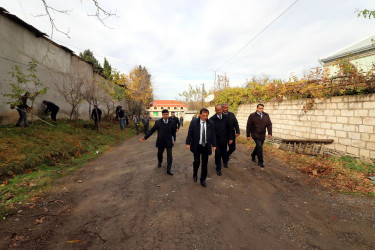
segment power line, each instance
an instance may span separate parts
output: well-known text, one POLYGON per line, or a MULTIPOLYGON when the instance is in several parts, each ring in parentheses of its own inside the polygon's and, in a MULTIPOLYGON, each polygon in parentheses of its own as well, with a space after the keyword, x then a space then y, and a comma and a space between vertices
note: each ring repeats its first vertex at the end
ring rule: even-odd
POLYGON ((293 6, 300 0, 296 0, 286 9, 270 23, 257 34, 251 39, 239 50, 223 63, 219 68, 219 70, 222 66, 226 64, 230 61, 235 57, 244 49, 251 43, 260 35, 267 29, 277 20, 293 6))

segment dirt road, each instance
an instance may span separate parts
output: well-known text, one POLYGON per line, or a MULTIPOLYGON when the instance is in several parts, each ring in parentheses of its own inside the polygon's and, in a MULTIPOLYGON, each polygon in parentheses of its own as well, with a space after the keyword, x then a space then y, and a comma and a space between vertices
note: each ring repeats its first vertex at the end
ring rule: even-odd
POLYGON ((214 167, 213 155, 209 158, 207 189, 192 181, 192 154, 185 149, 184 143, 187 131, 185 126, 177 135, 177 142, 173 150, 173 166, 174 176, 166 175, 166 158, 161 169, 157 168, 155 141, 155 135, 143 143, 139 143, 140 136, 124 143, 98 158, 59 182, 51 195, 31 208, 26 207, 17 213, 8 217, 0 222, 0 248, 33 249, 298 249, 302 248, 317 249, 375 249, 375 199, 346 196, 335 193, 330 193, 314 184, 309 177, 286 167, 283 163, 266 155, 265 160, 266 170, 262 171, 249 160, 249 148, 239 146, 230 162, 229 169, 223 169, 223 176, 217 176, 214 167))

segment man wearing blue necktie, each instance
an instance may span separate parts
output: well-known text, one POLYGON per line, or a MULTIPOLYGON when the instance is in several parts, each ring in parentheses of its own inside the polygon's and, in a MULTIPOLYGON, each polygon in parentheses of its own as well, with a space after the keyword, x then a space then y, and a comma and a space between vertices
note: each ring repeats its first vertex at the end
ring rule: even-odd
POLYGON ((171 171, 172 161, 173 160, 172 153, 172 148, 174 144, 176 136, 176 127, 175 122, 169 119, 169 111, 165 109, 162 112, 162 118, 156 121, 154 126, 151 129, 144 137, 139 140, 143 142, 148 138, 156 131, 158 132, 156 143, 156 147, 158 148, 158 168, 160 168, 163 160, 163 153, 166 148, 167 150, 167 174, 172 176, 173 172, 171 171))

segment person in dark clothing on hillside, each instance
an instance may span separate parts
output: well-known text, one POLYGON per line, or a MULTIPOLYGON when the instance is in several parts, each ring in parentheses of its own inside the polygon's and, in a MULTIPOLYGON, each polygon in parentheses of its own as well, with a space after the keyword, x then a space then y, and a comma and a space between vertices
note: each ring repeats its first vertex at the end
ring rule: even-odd
POLYGON ((149 130, 149 119, 147 114, 144 114, 144 116, 141 120, 142 124, 143 124, 145 136, 148 132, 149 130))
POLYGON ((129 111, 125 110, 125 126, 126 128, 129 124, 128 116, 128 112, 129 111))
POLYGON ((173 121, 169 119, 169 111, 165 109, 162 112, 162 118, 156 121, 154 126, 151 129, 144 137, 139 140, 143 142, 147 139, 156 131, 158 132, 156 143, 156 147, 158 148, 158 168, 160 168, 163 160, 163 153, 166 148, 167 150, 167 174, 172 176, 173 172, 171 171, 172 161, 173 160, 172 153, 172 148, 174 144, 176 136, 176 132, 175 125, 173 121))
POLYGON ((247 140, 253 139, 255 141, 256 145, 252 154, 251 154, 253 162, 256 162, 256 155, 258 158, 258 164, 262 169, 264 168, 263 155, 262 147, 265 140, 266 128, 268 132, 268 138, 272 138, 272 123, 270 118, 267 113, 263 112, 264 106, 263 104, 257 104, 257 111, 249 115, 247 123, 247 140))
POLYGON ((117 115, 120 121, 120 126, 121 130, 124 130, 125 126, 125 112, 122 108, 122 106, 118 106, 118 108, 117 115))
POLYGON ((216 105, 215 110, 216 114, 209 119, 215 124, 216 144, 217 146, 215 152, 215 163, 216 167, 217 175, 222 176, 221 167, 221 161, 223 161, 224 167, 228 169, 228 165, 227 144, 232 144, 234 136, 232 132, 234 127, 230 124, 229 118, 225 115, 222 114, 222 105, 216 105))
MULTIPOLYGON (((27 104, 27 101, 30 96, 30 94, 31 93, 27 92, 21 97, 21 104, 17 106, 17 110, 19 114, 19 118, 16 124, 16 127, 20 127, 20 126, 23 120, 24 122, 24 126, 27 127, 28 127, 27 113, 27 111, 31 110, 31 106, 30 108, 27 104)), ((13 107, 10 108, 14 108, 14 105, 13 107)))
POLYGON ((47 106, 47 107, 45 111, 46 114, 48 114, 48 112, 51 112, 51 119, 54 121, 56 121, 56 116, 59 110, 59 107, 53 103, 45 100, 44 99, 43 104, 47 106))
POLYGON ((116 107, 115 112, 116 116, 116 120, 119 119, 119 113, 122 107, 122 105, 121 107, 120 105, 116 107))
POLYGON ((229 118, 229 122, 230 122, 234 129, 231 131, 233 134, 233 142, 232 144, 228 144, 229 148, 228 153, 227 151, 228 157, 235 151, 236 147, 236 136, 237 138, 240 134, 240 131, 237 118, 236 117, 234 113, 228 111, 229 109, 229 108, 228 104, 224 103, 223 105, 222 103, 223 114, 227 116, 229 118))
POLYGON ((96 106, 98 105, 95 105, 93 110, 92 111, 91 118, 94 119, 95 123, 95 129, 98 130, 99 128, 99 123, 101 119, 102 111, 96 106))

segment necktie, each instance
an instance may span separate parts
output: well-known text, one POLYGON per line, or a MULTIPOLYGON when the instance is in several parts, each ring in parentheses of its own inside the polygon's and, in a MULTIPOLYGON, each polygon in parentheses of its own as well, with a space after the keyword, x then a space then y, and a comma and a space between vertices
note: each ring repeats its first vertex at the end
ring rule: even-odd
POLYGON ((202 146, 204 147, 206 144, 206 139, 205 126, 205 122, 202 122, 202 146))

